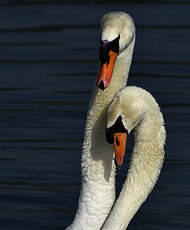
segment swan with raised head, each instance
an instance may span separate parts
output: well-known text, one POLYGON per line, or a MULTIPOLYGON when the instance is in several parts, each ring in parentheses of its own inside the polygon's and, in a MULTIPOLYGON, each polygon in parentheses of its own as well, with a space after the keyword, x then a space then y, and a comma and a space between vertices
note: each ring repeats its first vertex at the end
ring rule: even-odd
POLYGON ((134 128, 135 136, 135 142, 131 161, 126 180, 118 198, 114 204, 101 230, 125 230, 127 227, 130 221, 141 205, 146 199, 155 184, 160 173, 164 158, 164 147, 166 136, 163 117, 158 104, 157 103, 150 93, 141 88, 130 86, 132 87, 127 87, 119 91, 114 97, 109 107, 108 111, 107 128, 106 135, 108 143, 114 143, 115 151, 115 158, 116 164, 120 166, 122 164, 125 150, 127 136, 134 128))
POLYGON ((87 117, 82 154, 82 161, 81 166, 82 170, 81 181, 81 188, 78 206, 73 223, 66 230, 99 230, 107 217, 114 202, 115 198, 115 165, 113 156, 114 154, 114 148, 106 140, 105 135, 107 111, 108 106, 112 99, 115 93, 126 85, 127 80, 132 57, 135 40, 135 26, 133 20, 128 14, 121 12, 112 12, 104 16, 101 21, 100 44, 100 50, 99 54, 100 58, 100 67, 97 79, 97 87, 93 91, 88 113, 87 117))

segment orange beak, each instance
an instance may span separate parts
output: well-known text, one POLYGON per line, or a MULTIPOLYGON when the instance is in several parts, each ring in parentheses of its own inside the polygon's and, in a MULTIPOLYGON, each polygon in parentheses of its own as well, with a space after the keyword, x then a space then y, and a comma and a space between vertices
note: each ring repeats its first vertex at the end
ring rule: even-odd
POLYGON ((109 59, 110 57, 108 64, 107 62, 103 64, 101 64, 98 75, 97 80, 97 86, 103 90, 107 87, 108 87, 109 84, 111 80, 112 75, 114 68, 115 62, 118 54, 111 50, 109 52, 109 59))
POLYGON ((115 155, 115 161, 117 165, 117 166, 121 166, 123 162, 124 154, 125 156, 126 146, 127 134, 125 133, 114 133, 114 139, 115 155))

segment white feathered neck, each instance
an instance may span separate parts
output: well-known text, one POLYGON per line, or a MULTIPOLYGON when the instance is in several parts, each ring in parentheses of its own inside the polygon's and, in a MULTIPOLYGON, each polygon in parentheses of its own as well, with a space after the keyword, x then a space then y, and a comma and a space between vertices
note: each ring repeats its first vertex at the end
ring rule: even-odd
MULTIPOLYGON (((126 48, 118 57, 116 61, 110 85, 103 91, 95 87, 92 96, 87 117, 85 132, 82 155, 82 164, 81 162, 82 169, 81 188, 78 207, 74 220, 71 226, 68 227, 67 230, 99 230, 106 218, 112 206, 115 199, 115 166, 113 160, 114 151, 113 146, 108 144, 105 137, 107 110, 108 106, 114 95, 117 91, 126 85, 126 83, 131 62, 135 40, 135 35, 134 33, 132 39, 126 48)), ((107 14, 108 25, 110 17, 112 22, 114 18, 118 17, 124 20, 130 20, 125 13, 119 13, 107 14)), ((105 23, 106 17, 105 15, 103 20, 105 23)), ((123 28, 124 31, 127 28, 123 28)))
POLYGON ((135 145, 133 150, 131 162, 127 177, 122 190, 109 215, 108 216, 106 221, 101 229, 104 230, 125 230, 127 227, 130 221, 141 205, 146 199, 155 184, 160 172, 163 163, 164 155, 164 147, 166 135, 164 126, 164 122, 162 114, 158 105, 152 96, 146 91, 140 88, 134 87, 127 87, 122 90, 115 96, 109 111, 108 123, 112 124, 116 118, 121 114, 125 128, 130 132, 135 127, 135 145))

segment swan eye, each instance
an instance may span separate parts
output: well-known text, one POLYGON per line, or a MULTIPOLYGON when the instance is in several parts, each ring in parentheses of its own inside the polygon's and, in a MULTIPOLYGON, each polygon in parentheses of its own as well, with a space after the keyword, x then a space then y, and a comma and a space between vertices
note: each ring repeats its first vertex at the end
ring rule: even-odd
POLYGON ((117 38, 110 42, 109 42, 106 40, 102 41, 101 39, 100 42, 99 57, 102 64, 106 63, 106 61, 108 66, 110 59, 109 55, 109 51, 111 50, 118 54, 119 52, 119 44, 120 34, 117 38))
MULTIPOLYGON (((126 128, 124 126, 122 122, 122 119, 121 114, 117 119, 115 123, 110 127, 106 129, 106 139, 108 143, 113 144, 114 142, 114 133, 127 133, 128 135, 128 132, 126 128)), ((119 143, 117 139, 116 141, 119 146, 119 143)))

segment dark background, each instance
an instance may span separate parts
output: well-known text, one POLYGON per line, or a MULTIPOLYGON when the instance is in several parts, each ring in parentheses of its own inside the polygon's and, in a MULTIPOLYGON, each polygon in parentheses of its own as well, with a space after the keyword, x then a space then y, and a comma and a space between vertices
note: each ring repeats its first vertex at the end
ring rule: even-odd
MULTIPOLYGON (((167 132, 166 159, 162 173, 154 190, 129 225, 128 230, 190 230, 190 198, 189 171, 190 159, 190 125, 189 121, 190 107, 190 1, 139 1, 109 1, 105 0, 83 1, 31 1, 14 1, 0 0, 0 230, 60 230, 72 222, 76 210, 80 185, 80 165, 81 149, 85 119, 91 92, 98 68, 99 24, 100 18, 107 12, 118 10, 127 12, 134 18, 137 29, 137 36, 134 56, 128 84, 134 84, 145 88, 151 92, 160 104, 165 117, 167 132)), ((126 161, 124 167, 118 171, 118 185, 126 177, 126 161)))

